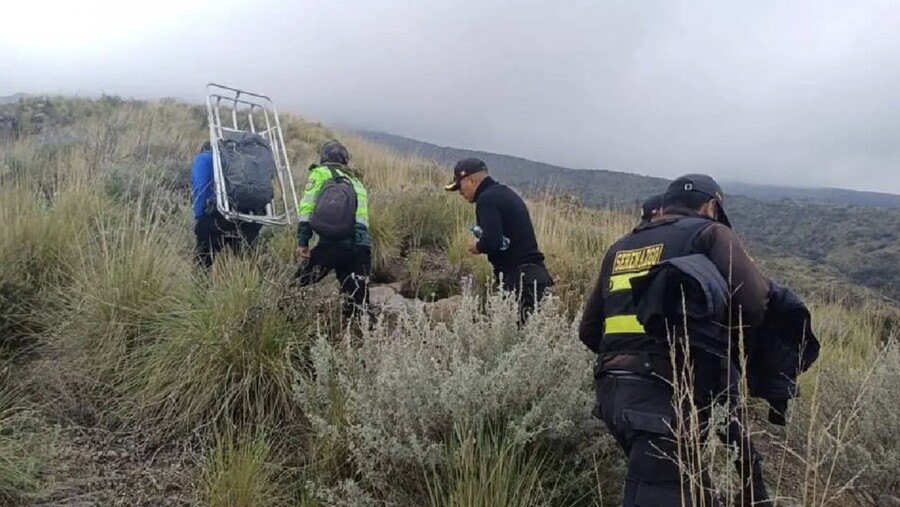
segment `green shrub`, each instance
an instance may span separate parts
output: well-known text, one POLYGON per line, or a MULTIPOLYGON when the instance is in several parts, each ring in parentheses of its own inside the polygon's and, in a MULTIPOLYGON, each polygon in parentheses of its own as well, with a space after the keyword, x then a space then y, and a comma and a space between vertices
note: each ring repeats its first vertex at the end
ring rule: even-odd
MULTIPOLYGON (((616 470, 621 462, 611 454, 611 439, 602 435, 600 423, 590 415, 593 399, 590 355, 573 336, 573 323, 561 317, 552 300, 519 333, 514 302, 496 295, 489 297, 485 313, 480 311, 481 302, 468 294, 450 326, 430 323, 423 313, 400 319, 394 328, 379 327, 363 336, 360 349, 348 348, 320 338, 313 349, 313 377, 303 382, 301 404, 310 418, 318 422, 314 430, 321 435, 345 435, 357 485, 378 499, 403 505, 421 505, 429 496, 421 478, 422 471, 449 466, 444 443, 452 438, 455 426, 464 421, 479 426, 503 420, 510 444, 560 450, 548 456, 547 466, 567 479, 552 492, 556 498, 583 498, 595 489, 594 458, 599 457, 603 470, 616 470), (337 423, 323 410, 324 404, 308 393, 328 393, 336 382, 346 399, 344 423, 337 423)), ((326 492, 347 485, 343 483, 320 485, 326 492)))

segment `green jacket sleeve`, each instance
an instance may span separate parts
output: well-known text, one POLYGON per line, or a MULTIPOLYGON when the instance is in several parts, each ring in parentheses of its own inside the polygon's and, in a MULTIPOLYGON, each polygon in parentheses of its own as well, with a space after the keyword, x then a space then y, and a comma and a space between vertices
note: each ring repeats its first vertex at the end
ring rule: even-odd
POLYGON ((302 247, 308 246, 313 232, 309 222, 311 216, 315 209, 316 200, 326 181, 331 178, 331 173, 326 167, 320 166, 316 166, 310 170, 306 186, 298 210, 299 217, 298 234, 298 245, 302 247))

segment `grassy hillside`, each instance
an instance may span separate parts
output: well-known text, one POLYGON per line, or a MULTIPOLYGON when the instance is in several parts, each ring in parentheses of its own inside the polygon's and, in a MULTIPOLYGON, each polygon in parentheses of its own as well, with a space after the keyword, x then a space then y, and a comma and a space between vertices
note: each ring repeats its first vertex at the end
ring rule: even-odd
MULTIPOLYGON (((741 196, 729 197, 728 210, 736 229, 747 239, 756 254, 772 251, 821 264, 838 277, 820 281, 828 285, 840 284, 855 299, 867 292, 859 288, 873 289, 895 300, 900 300, 900 207, 863 207, 840 204, 783 201, 767 202, 741 196)), ((484 159, 493 172, 501 179, 526 191, 543 192, 548 187, 575 196, 587 206, 599 207, 618 206, 636 207, 646 196, 664 191, 668 181, 659 178, 601 170, 574 170, 510 156, 445 147, 380 133, 362 133, 366 138, 402 151, 448 164, 467 156, 477 156, 484 159)), ((781 280, 806 284, 790 271, 775 273, 781 280)), ((852 194, 854 202, 869 202, 865 193, 842 192, 852 194)), ((831 193, 812 197, 826 201, 834 197, 831 193)), ((900 205, 900 196, 882 197, 880 202, 894 198, 900 205)), ((724 186, 726 193, 733 194, 730 187, 724 186)))
MULTIPOLYGON (((341 323, 334 282, 300 290, 293 286, 293 230, 265 228, 256 254, 244 258, 220 257, 209 277, 193 269, 188 163, 205 135, 203 109, 173 102, 143 103, 108 97, 98 101, 36 98, 14 105, 13 115, 43 118, 0 146, 0 503, 14 505, 400 506, 612 506, 620 502, 623 458, 600 423, 592 417, 591 357, 574 336, 581 299, 594 279, 603 250, 634 223, 633 213, 582 208, 551 192, 529 201, 540 242, 560 286, 524 329, 517 329, 514 303, 482 286, 473 288, 459 279, 469 274, 481 283, 488 271, 484 260, 465 255, 466 225, 473 219, 471 206, 439 189, 449 170, 431 161, 399 154, 354 138, 346 139, 370 192, 378 280, 401 280, 408 295, 460 294, 448 319, 417 310, 381 320, 369 331, 341 323)), ((749 426, 766 452, 767 479, 784 506, 883 505, 896 500, 899 447, 895 437, 900 351, 881 311, 810 299, 823 349, 822 360, 803 378, 804 398, 795 403, 788 432, 761 421, 766 409, 755 404, 749 426)), ((301 186, 316 146, 333 133, 321 125, 285 115, 285 138, 301 186)), ((718 458, 712 471, 723 491, 734 485, 731 469, 718 458)), ((727 451, 714 442, 697 444, 697 451, 720 457, 727 451)))

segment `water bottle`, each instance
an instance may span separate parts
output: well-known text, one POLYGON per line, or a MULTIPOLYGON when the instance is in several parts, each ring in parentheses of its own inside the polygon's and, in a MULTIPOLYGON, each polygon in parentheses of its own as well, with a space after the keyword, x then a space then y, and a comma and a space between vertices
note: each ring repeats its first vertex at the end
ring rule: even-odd
MULTIPOLYGON (((483 231, 478 225, 472 225, 469 229, 473 234, 476 238, 480 239, 483 231)), ((502 244, 500 250, 503 251, 509 247, 510 241, 506 236, 502 236, 502 244)))

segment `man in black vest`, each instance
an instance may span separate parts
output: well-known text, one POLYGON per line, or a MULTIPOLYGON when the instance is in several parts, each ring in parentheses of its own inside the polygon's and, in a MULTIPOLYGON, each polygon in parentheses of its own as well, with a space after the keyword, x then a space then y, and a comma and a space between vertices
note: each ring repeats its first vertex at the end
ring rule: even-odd
MULTIPOLYGON (((597 406, 596 413, 606 424, 628 456, 628 470, 625 483, 624 506, 646 505, 675 507, 699 502, 698 495, 705 497, 706 505, 716 505, 706 488, 692 486, 676 462, 677 446, 673 431, 688 432, 699 428, 674 428, 678 419, 673 404, 671 352, 667 337, 649 336, 637 318, 631 291, 631 279, 646 274, 652 266, 668 259, 693 254, 705 254, 728 282, 733 295, 729 306, 730 322, 742 322, 747 334, 762 322, 768 299, 769 281, 756 267, 739 238, 732 230, 723 206, 724 196, 718 184, 707 175, 691 174, 677 178, 666 190, 662 214, 638 226, 609 249, 603 259, 598 280, 586 304, 578 335, 585 345, 598 355, 595 371, 597 406)), ((709 407, 717 393, 728 388, 722 381, 727 361, 691 347, 692 388, 699 413, 700 432, 705 433, 709 407)), ((747 437, 741 437, 741 458, 747 469, 741 502, 747 505, 771 506, 762 480, 760 460, 747 437)), ((684 367, 681 352, 675 350, 676 366, 684 367)))
POLYGON ((516 293, 519 303, 519 325, 523 324, 536 305, 543 297, 547 289, 553 285, 552 279, 544 264, 544 256, 539 249, 528 209, 523 200, 513 190, 491 178, 485 163, 475 157, 461 160, 455 165, 453 179, 444 189, 448 191, 458 191, 469 203, 475 203, 478 233, 471 238, 467 247, 470 255, 486 254, 497 279, 502 281, 503 289, 516 293))

